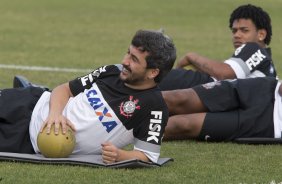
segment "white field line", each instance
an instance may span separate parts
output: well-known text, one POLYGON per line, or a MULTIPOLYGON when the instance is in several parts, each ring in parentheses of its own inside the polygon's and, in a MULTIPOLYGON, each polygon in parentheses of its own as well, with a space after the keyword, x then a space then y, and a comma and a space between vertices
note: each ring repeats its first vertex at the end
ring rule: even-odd
POLYGON ((38 71, 44 71, 61 72, 84 72, 82 73, 90 72, 90 70, 84 69, 67 68, 50 67, 36 66, 32 66, 16 65, 0 64, 0 68, 5 69, 16 69, 21 70, 38 71))

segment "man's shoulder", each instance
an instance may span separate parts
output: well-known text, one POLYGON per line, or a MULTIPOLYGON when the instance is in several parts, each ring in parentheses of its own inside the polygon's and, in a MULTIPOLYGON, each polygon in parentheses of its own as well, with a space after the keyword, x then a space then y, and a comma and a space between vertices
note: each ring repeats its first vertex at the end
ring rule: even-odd
POLYGON ((148 89, 141 91, 143 92, 138 92, 138 94, 137 92, 138 96, 142 97, 142 99, 149 100, 154 100, 152 101, 163 99, 163 97, 162 97, 160 88, 156 86, 157 87, 155 87, 148 89))
POLYGON ((238 58, 244 60, 242 61, 246 61, 250 58, 263 58, 270 59, 270 57, 266 49, 266 48, 261 47, 261 46, 254 42, 249 42, 242 45, 236 49, 232 57, 234 58, 238 58))
POLYGON ((110 65, 106 65, 102 66, 95 70, 99 70, 103 72, 120 72, 122 69, 122 65, 120 64, 114 64, 110 65))
POLYGON ((168 109, 166 109, 167 107, 160 90, 158 87, 156 87, 151 89, 150 89, 142 91, 142 92, 137 93, 134 95, 135 97, 141 105, 142 106, 148 110, 161 110, 165 111, 168 109))
POLYGON ((252 42, 246 42, 248 43, 243 44, 235 50, 234 55, 235 56, 250 54, 252 54, 259 50, 260 49, 264 49, 257 44, 258 43, 252 42))

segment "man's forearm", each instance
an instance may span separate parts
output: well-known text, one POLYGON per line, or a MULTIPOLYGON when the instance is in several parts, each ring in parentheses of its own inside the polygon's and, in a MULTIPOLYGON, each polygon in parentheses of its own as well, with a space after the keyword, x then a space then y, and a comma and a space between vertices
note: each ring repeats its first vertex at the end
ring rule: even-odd
POLYGON ((62 112, 70 97, 71 96, 72 96, 69 90, 67 82, 66 84, 63 84, 53 89, 50 100, 50 110, 49 115, 60 115, 62 112))
POLYGON ((63 110, 65 107, 69 99, 72 95, 69 88, 68 83, 65 83, 53 89, 51 95, 49 105, 49 113, 40 130, 41 133, 45 127, 47 128, 47 132, 49 135, 51 128, 52 125, 55 124, 55 128, 54 130, 55 134, 58 134, 60 129, 58 125, 61 125, 63 134, 66 133, 67 128, 67 124, 69 126, 75 131, 75 127, 74 126, 67 118, 62 115, 63 110))
POLYGON ((192 65, 199 71, 209 74, 210 74, 210 75, 215 73, 214 68, 215 64, 216 66, 218 62, 198 55, 199 56, 196 56, 192 59, 189 60, 191 64, 192 65))
POLYGON ((195 53, 191 53, 186 56, 188 61, 192 65, 199 71, 206 73, 215 78, 218 80, 231 79, 236 78, 236 76, 232 68, 228 65, 220 61, 213 60, 199 55, 195 53))
POLYGON ((144 161, 149 161, 148 157, 142 152, 137 150, 127 151, 128 150, 123 150, 118 148, 110 142, 104 142, 106 143, 102 143, 102 157, 104 162, 107 163, 111 163, 119 161, 127 160, 132 159, 138 159, 144 161))
POLYGON ((120 161, 132 159, 137 159, 147 162, 150 160, 148 158, 143 152, 136 150, 129 151, 125 150, 119 149, 119 153, 118 158, 116 161, 120 161))

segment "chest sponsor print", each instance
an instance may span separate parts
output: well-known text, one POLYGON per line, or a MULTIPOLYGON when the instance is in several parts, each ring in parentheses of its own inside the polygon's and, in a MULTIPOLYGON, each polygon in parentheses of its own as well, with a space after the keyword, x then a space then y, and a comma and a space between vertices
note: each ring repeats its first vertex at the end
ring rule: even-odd
POLYGON ((105 128, 108 133, 112 131, 117 125, 117 123, 113 117, 113 111, 111 110, 102 102, 101 97, 100 97, 95 89, 91 89, 93 90, 89 90, 86 94, 88 101, 90 105, 93 109, 96 115, 97 115, 100 122, 105 128))

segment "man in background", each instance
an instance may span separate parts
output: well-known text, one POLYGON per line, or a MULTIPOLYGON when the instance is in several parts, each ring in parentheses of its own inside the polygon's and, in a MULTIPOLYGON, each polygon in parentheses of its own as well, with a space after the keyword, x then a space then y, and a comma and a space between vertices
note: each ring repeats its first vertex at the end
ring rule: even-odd
POLYGON ((208 58, 193 52, 189 52, 183 57, 179 61, 176 66, 177 69, 173 69, 164 79, 159 85, 162 90, 169 90, 189 88, 193 86, 217 80, 232 79, 241 78, 239 79, 258 77, 263 77, 267 76, 272 77, 278 77, 271 57, 271 51, 268 45, 270 44, 272 33, 272 29, 270 16, 260 7, 250 4, 237 7, 231 14, 229 21, 229 27, 232 33, 232 41, 235 51, 232 56, 223 62, 208 58), (197 71, 183 69, 186 66, 193 66, 197 71))

